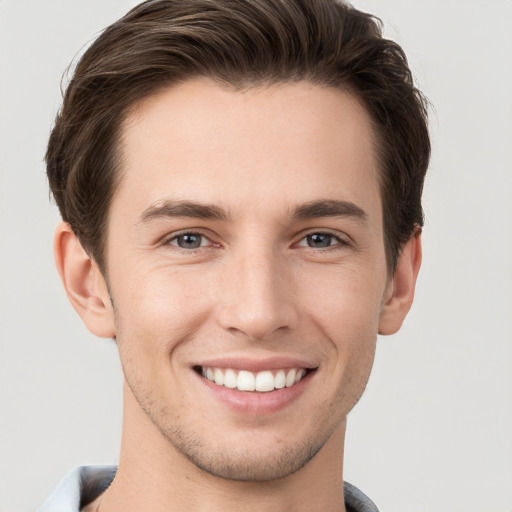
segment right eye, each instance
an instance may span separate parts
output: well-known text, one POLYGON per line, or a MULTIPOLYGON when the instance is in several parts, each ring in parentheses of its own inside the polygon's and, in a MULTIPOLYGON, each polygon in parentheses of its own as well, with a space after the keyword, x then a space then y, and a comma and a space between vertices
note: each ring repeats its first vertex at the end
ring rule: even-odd
POLYGON ((211 245, 211 241, 205 236, 199 233, 190 232, 186 233, 182 233, 171 238, 168 242, 169 245, 173 245, 186 250, 186 249, 191 250, 206 246, 211 245))

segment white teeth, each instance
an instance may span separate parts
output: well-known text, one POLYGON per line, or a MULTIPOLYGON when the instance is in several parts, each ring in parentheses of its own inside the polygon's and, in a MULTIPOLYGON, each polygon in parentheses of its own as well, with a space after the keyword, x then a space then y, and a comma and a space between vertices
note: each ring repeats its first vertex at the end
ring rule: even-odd
POLYGON ((223 385, 224 383, 224 375, 221 369, 217 368, 215 369, 214 370, 214 375, 215 383, 219 385, 223 385))
POLYGON ((291 369, 286 376, 285 383, 286 387, 290 387, 295 383, 296 371, 295 369, 291 369))
POLYGON ((275 386, 274 377, 270 371, 264 371, 258 373, 256 377, 256 381, 255 385, 256 391, 265 392, 272 391, 275 386))
POLYGON ((274 384, 276 389, 281 389, 285 387, 286 383, 286 375, 284 371, 280 370, 276 373, 275 378, 275 384, 274 384))
POLYGON ((231 369, 227 369, 225 372, 224 377, 224 386, 232 389, 237 387, 237 377, 235 371, 231 369))
POLYGON ((246 371, 240 371, 238 375, 237 382, 237 389, 244 391, 255 391, 255 379, 254 375, 250 372, 246 371))
POLYGON ((201 374, 210 381, 218 385, 233 389, 237 389, 241 391, 249 391, 268 392, 286 387, 290 387, 299 382, 307 373, 306 369, 302 368, 294 368, 287 370, 281 369, 277 371, 273 371, 267 370, 255 373, 244 370, 239 371, 232 369, 201 367, 201 374))

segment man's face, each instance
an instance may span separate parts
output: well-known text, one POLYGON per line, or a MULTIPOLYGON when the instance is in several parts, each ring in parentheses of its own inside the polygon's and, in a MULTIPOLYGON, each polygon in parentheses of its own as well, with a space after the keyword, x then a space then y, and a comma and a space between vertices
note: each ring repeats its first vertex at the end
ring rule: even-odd
POLYGON ((372 365, 380 314, 388 291, 380 198, 370 121, 362 106, 349 94, 303 82, 236 91, 199 79, 167 90, 141 103, 125 120, 122 143, 122 178, 110 208, 106 272, 115 310, 115 329, 121 360, 129 390, 127 399, 132 415, 168 441, 168 446, 212 474, 232 479, 263 480, 285 476, 297 470, 343 429, 345 417, 362 394, 372 365))

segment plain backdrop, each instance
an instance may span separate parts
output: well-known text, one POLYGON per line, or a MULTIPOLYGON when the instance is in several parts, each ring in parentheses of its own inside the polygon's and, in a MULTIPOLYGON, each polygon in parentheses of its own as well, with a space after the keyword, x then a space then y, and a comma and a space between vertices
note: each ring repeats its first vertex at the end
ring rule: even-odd
MULTIPOLYGON (((363 489, 385 512, 512 512, 512 2, 508 0, 421 1, 357 0, 353 4, 384 19, 387 35, 402 44, 408 55, 416 79, 435 107, 431 113, 433 156, 425 190, 424 262, 412 311, 399 335, 379 339, 374 370, 364 397, 349 417, 344 478, 363 489)), ((0 341, 0 512, 25 512, 36 510, 67 470, 84 463, 116 463, 119 443, 122 380, 114 343, 97 339, 87 332, 66 299, 53 264, 52 235, 59 218, 56 208, 49 198, 43 160, 49 130, 60 103, 59 85, 62 73, 78 51, 102 29, 136 3, 128 0, 0 0, 0 341)))

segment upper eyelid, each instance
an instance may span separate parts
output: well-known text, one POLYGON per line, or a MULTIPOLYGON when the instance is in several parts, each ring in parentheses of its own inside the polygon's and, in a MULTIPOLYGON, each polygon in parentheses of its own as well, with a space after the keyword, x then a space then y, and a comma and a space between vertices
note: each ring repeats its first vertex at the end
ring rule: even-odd
POLYGON ((353 241, 351 237, 347 234, 343 232, 338 231, 325 228, 326 229, 309 229, 302 232, 297 235, 297 242, 296 243, 302 240, 308 236, 315 234, 323 234, 331 236, 339 240, 344 243, 352 243, 353 241))
POLYGON ((191 229, 185 229, 170 233, 162 237, 161 240, 165 242, 168 242, 177 238, 181 236, 188 235, 198 235, 206 238, 212 242, 212 236, 206 233, 200 228, 193 228, 191 229))
POLYGON ((309 235, 304 236, 294 243, 294 245, 303 248, 307 248, 317 250, 326 250, 335 248, 339 248, 340 246, 345 247, 351 245, 347 241, 335 235, 328 233, 313 232, 309 234, 324 234, 329 236, 334 239, 334 243, 326 247, 320 247, 316 248, 305 245, 300 245, 309 235))
POLYGON ((180 236, 189 235, 197 235, 202 236, 206 238, 210 238, 209 236, 199 230, 182 230, 184 231, 174 232, 168 236, 171 240, 180 236))
POLYGON ((210 238, 202 233, 196 232, 184 232, 182 233, 176 234, 172 236, 169 238, 169 242, 179 238, 180 237, 186 236, 189 235, 201 237, 210 241, 211 241, 210 238))

